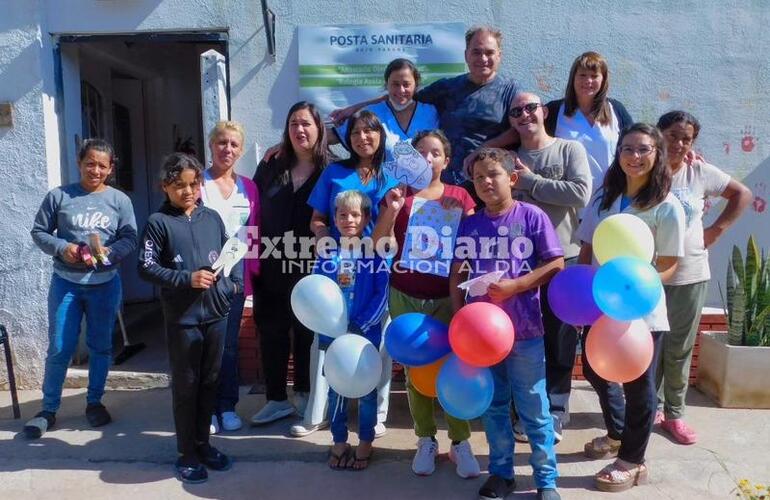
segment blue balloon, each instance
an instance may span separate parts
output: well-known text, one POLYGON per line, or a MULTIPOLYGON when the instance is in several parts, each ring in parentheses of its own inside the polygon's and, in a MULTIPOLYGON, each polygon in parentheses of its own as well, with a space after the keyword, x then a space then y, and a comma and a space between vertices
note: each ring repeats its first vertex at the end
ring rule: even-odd
POLYGON ((642 318, 653 311, 661 298, 663 291, 662 284, 658 273, 652 265, 634 257, 618 257, 607 262, 599 268, 595 275, 592 288, 594 299, 598 307, 608 316, 619 321, 630 321, 642 318))
POLYGON ((434 362, 451 352, 448 336, 448 326, 427 315, 419 313, 405 313, 392 320, 387 328, 385 335, 385 346, 388 352, 394 360, 407 366, 420 366, 429 364, 434 362))
POLYGON ((488 408, 492 401, 494 393, 494 383, 492 373, 488 367, 475 367, 460 360, 456 355, 452 355, 444 364, 439 371, 436 382, 438 399, 446 413, 458 419, 469 420, 480 417, 488 408))

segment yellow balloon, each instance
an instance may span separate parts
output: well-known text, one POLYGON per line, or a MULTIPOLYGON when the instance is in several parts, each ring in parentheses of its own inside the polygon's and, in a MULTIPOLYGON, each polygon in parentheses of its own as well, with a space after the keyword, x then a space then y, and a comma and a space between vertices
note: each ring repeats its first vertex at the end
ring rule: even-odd
POLYGON ((602 264, 614 258, 624 256, 639 258, 645 262, 651 262, 654 255, 654 240, 651 230, 644 221, 635 215, 622 213, 610 216, 605 219, 597 226, 592 239, 593 252, 598 262, 602 264))

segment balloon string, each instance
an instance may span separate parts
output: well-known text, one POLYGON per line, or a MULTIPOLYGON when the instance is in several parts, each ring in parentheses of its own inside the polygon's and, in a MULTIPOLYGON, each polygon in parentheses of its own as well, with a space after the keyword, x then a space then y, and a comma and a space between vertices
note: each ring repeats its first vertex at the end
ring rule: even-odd
POLYGON ((342 410, 342 406, 344 403, 344 397, 339 394, 337 394, 337 399, 334 410, 332 416, 332 421, 335 420, 336 415, 339 413, 341 414, 342 410))

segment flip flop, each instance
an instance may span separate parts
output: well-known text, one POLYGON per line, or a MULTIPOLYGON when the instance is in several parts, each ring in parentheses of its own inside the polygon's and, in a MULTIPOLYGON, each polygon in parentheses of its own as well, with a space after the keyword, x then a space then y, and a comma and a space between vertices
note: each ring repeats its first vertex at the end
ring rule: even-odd
POLYGON ((351 457, 352 449, 350 445, 346 443, 346 446, 343 452, 339 454, 334 453, 332 446, 329 451, 329 457, 336 460, 336 465, 331 463, 328 464, 330 469, 337 471, 346 470, 348 462, 351 457))
POLYGON ((368 468, 370 460, 371 460, 374 453, 374 449, 372 449, 367 457, 358 457, 357 454, 353 454, 354 459, 353 464, 347 469, 355 472, 359 472, 364 470, 368 468), (357 467, 355 466, 363 463, 363 466, 357 467))

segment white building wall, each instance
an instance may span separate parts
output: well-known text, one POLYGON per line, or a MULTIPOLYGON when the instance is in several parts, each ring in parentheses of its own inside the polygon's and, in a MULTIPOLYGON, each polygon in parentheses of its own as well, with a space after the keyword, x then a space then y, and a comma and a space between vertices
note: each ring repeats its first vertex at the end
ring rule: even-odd
MULTIPOLYGON (((607 56, 611 67, 611 95, 623 101, 635 119, 652 121, 668 109, 684 108, 696 114, 704 126, 697 146, 709 161, 742 178, 770 155, 767 139, 770 135, 770 33, 770 4, 763 2, 695 0, 672 3, 659 0, 639 0, 632 2, 573 0, 537 1, 473 0, 268 0, 277 18, 277 57, 274 63, 267 52, 259 0, 36 0, 0 0, 0 101, 13 101, 16 119, 13 129, 0 128, 0 177, 7 188, 0 200, 0 252, 0 319, 12 327, 24 385, 39 383, 40 359, 46 343, 46 292, 50 266, 31 243, 28 233, 37 205, 50 184, 55 184, 58 152, 51 137, 57 133, 55 122, 43 118, 45 94, 53 98, 54 80, 50 33, 129 33, 140 31, 229 30, 232 116, 246 125, 249 145, 238 167, 243 174, 252 174, 256 166, 257 144, 263 149, 278 140, 287 109, 297 100, 297 25, 462 21, 468 25, 490 22, 505 31, 503 72, 516 77, 525 89, 533 89, 545 98, 561 97, 571 61, 582 51, 595 50, 607 56)), ((713 274, 722 276, 723 265, 713 274)))

